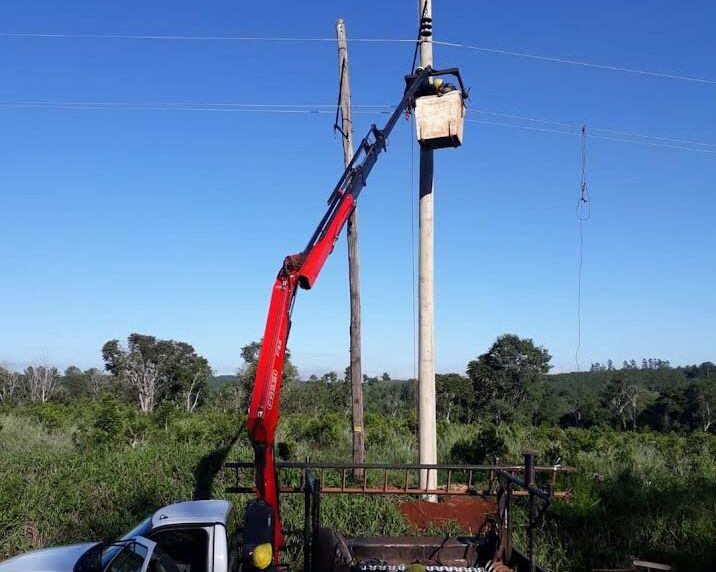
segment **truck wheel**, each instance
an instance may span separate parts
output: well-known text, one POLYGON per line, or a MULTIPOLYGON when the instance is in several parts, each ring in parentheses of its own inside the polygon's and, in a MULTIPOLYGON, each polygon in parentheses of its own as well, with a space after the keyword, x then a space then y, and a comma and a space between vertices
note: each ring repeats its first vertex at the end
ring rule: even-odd
POLYGON ((319 529, 317 536, 314 540, 313 567, 313 572, 342 572, 349 569, 351 561, 351 556, 341 536, 334 528, 323 527, 319 529))

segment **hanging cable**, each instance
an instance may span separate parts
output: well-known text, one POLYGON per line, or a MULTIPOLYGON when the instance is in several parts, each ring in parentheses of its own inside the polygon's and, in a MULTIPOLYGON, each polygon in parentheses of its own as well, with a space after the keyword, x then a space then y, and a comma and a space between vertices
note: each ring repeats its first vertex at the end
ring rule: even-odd
POLYGON ((338 96, 335 118, 333 128, 334 132, 340 132, 344 139, 348 139, 348 134, 344 131, 342 126, 344 119, 343 112, 341 104, 342 98, 343 80, 346 69, 346 59, 343 58, 339 77, 338 96), (341 122, 339 125, 339 119, 340 118, 341 122))
POLYGON ((581 164, 580 195, 577 201, 576 210, 576 215, 578 222, 578 233, 579 237, 578 260, 577 303, 577 341, 575 353, 575 360, 577 371, 580 371, 579 353, 581 348, 582 322, 581 310, 582 298, 582 273, 583 267, 584 223, 591 218, 591 203, 586 175, 586 171, 587 149, 586 145, 587 133, 587 126, 583 125, 581 129, 581 164))

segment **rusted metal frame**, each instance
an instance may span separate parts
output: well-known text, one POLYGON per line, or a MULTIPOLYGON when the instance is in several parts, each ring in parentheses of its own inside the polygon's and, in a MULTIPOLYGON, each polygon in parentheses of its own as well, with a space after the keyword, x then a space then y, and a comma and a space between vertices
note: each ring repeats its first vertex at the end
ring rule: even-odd
MULTIPOLYGON (((473 496, 492 497, 497 496, 498 491, 486 491, 476 492, 468 489, 446 491, 443 486, 433 489, 414 488, 396 487, 379 487, 362 489, 362 486, 354 487, 328 486, 322 489, 323 494, 356 494, 379 495, 418 496, 428 494, 432 494, 440 496, 473 496)), ((228 494, 247 494, 256 492, 254 486, 230 486, 225 489, 228 494)), ((278 490, 282 494, 299 494, 305 492, 305 486, 301 484, 294 486, 283 486, 278 490)), ((565 491, 558 491, 552 494, 552 498, 563 499, 571 499, 572 493, 565 491)), ((529 492, 525 490, 513 490, 513 497, 529 497, 529 492)), ((536 516, 539 521, 540 512, 536 516)))
MULTIPOLYGON (((488 483, 488 491, 476 491, 475 473, 489 471, 491 480, 495 478, 509 481, 520 490, 513 491, 515 496, 528 496, 532 494, 545 501, 555 498, 569 498, 571 493, 564 491, 555 491, 556 483, 556 473, 561 472, 572 473, 574 468, 561 466, 543 467, 534 467, 534 471, 547 472, 551 474, 552 486, 547 486, 546 491, 534 485, 529 486, 526 480, 515 475, 519 472, 524 472, 524 467, 499 465, 427 465, 413 464, 409 465, 373 464, 288 462, 277 464, 277 470, 285 470, 300 469, 303 475, 308 468, 320 471, 322 483, 326 483, 326 473, 334 470, 341 473, 341 481, 339 487, 327 486, 322 490, 327 493, 409 494, 438 494, 459 496, 464 495, 487 494, 492 495, 496 494, 492 485, 488 483), (434 489, 410 487, 410 471, 419 469, 442 470, 447 472, 447 483, 434 489), (347 471, 355 467, 365 468, 361 486, 350 486, 347 481, 347 471), (383 471, 383 482, 381 487, 369 487, 366 472, 372 468, 383 471), (402 487, 391 487, 388 483, 388 471, 404 471, 405 475, 402 487), (467 484, 454 484, 453 472, 467 473, 467 484)), ((255 490, 254 486, 241 485, 241 469, 254 470, 253 462, 230 462, 225 464, 225 468, 233 471, 236 486, 227 488, 227 492, 238 493, 249 493, 255 490)), ((281 493, 295 493, 302 492, 305 485, 302 483, 298 486, 285 485, 280 487, 281 493)))
MULTIPOLYGON (((407 469, 412 470, 429 469, 461 471, 471 471, 486 472, 492 470, 515 471, 521 472, 525 470, 523 465, 467 465, 445 464, 402 464, 380 463, 354 463, 332 462, 280 462, 276 463, 276 469, 302 469, 309 467, 315 470, 320 469, 331 469, 335 470, 356 468, 402 470, 407 469)), ((556 472, 572 473, 576 471, 573 467, 556 465, 558 466, 534 466, 536 472, 556 472)), ((224 467, 231 468, 237 466, 244 468, 254 468, 253 462, 247 461, 232 461, 225 463, 224 467)))
MULTIPOLYGON (((447 496, 496 496, 498 491, 492 491, 476 492, 468 490, 452 490, 447 493, 443 486, 433 489, 396 487, 390 488, 376 487, 363 489, 362 486, 356 487, 347 487, 345 488, 328 486, 322 489, 323 493, 328 494, 361 494, 363 493, 373 495, 385 494, 390 495, 418 495, 431 494, 447 496)), ((297 486, 281 488, 279 492, 288 494, 295 493, 299 493, 303 491, 302 487, 297 486)), ((558 498, 567 499, 571 497, 570 493, 564 491, 554 493, 554 498, 558 498)), ((524 497, 529 496, 529 492, 525 490, 518 490, 513 492, 513 496, 524 497)), ((249 487, 245 487, 240 490, 231 489, 227 492, 251 492, 253 489, 249 487)))
POLYGON ((558 496, 558 494, 554 492, 541 489, 533 485, 529 485, 526 481, 502 470, 495 471, 498 475, 498 476, 525 490, 529 495, 533 495, 544 501, 550 501, 554 496, 558 496))

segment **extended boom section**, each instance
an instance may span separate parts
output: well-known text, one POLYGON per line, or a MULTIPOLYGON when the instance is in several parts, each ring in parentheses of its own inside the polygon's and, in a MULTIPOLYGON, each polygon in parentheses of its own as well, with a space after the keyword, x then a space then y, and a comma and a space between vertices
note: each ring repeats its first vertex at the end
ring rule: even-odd
MULTIPOLYGON (((278 551, 282 544, 282 535, 279 509, 277 481, 274 462, 274 440, 279 418, 279 402, 287 341, 290 331, 292 310, 298 287, 309 290, 313 286, 334 245, 354 208, 358 198, 379 155, 386 147, 386 139, 403 113, 429 84, 429 77, 447 74, 455 75, 462 82, 457 69, 434 70, 428 67, 406 78, 407 87, 401 100, 381 131, 373 125, 344 171, 328 200, 328 208, 305 248, 301 253, 286 257, 273 287, 248 416, 248 432, 255 451, 257 502, 264 508, 247 512, 247 529, 257 526, 262 527, 270 538, 262 541, 271 543, 274 566, 278 564, 278 551), (261 524, 251 524, 248 514, 260 514, 261 524)), ((265 538, 263 533, 255 538, 265 538)))

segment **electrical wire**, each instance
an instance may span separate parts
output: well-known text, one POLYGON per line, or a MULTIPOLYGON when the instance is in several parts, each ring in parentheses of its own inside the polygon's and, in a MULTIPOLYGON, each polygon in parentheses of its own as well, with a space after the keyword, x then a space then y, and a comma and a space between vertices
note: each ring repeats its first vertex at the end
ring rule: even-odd
MULTIPOLYGON (((697 146, 716 147, 716 144, 696 141, 692 140, 648 135, 610 129, 596 128, 590 127, 590 131, 615 134, 630 137, 639 138, 678 143, 682 143, 697 146)), ((542 119, 509 113, 505 113, 483 110, 472 110, 476 113, 495 116, 540 123, 570 128, 576 130, 580 130, 581 126, 574 124, 542 119)))
MULTIPOLYGON (((667 144, 641 140, 588 134, 587 138, 603 140, 636 144, 659 148, 684 150, 687 151, 694 151, 709 154, 716 154, 716 150, 704 149, 696 146, 680 145, 671 145, 667 144)), ((516 128, 526 130, 574 136, 578 136, 579 132, 572 130, 563 130, 535 127, 523 125, 488 121, 472 119, 465 119, 466 122, 478 123, 496 126, 516 128)), ((697 143, 700 145, 712 145, 697 143)), ((641 137, 650 137, 648 136, 638 136, 641 137)), ((594 132, 598 129, 592 129, 594 132)), ((638 135, 634 134, 635 138, 638 135)))
MULTIPOLYGON (((264 104, 223 102, 219 103, 198 102, 188 103, 158 102, 62 102, 40 101, 0 101, 0 109, 71 110, 117 110, 140 111, 243 112, 257 112, 296 115, 333 115, 335 111, 335 104, 264 104)), ((716 144, 684 139, 648 135, 608 129, 590 128, 589 138, 610 141, 636 144, 659 148, 693 151, 710 154, 716 154, 716 144), (623 136, 600 135, 593 132, 618 135, 623 136)), ((507 113, 478 110, 471 110, 472 113, 501 117, 511 120, 525 121, 547 125, 554 125, 556 129, 519 124, 468 118, 467 122, 541 132, 575 136, 579 135, 579 126, 572 124, 507 113)), ((393 106, 387 105, 356 105, 353 111, 355 115, 382 115, 391 113, 393 106)))
MULTIPOLYGON (((185 110, 190 111, 232 110, 267 111, 279 113, 285 108, 292 113, 299 112, 315 112, 322 113, 324 109, 335 109, 335 104, 299 104, 218 102, 130 102, 108 101, 87 102, 77 101, 60 102, 32 100, 26 101, 0 101, 0 108, 24 108, 93 109, 138 109, 142 110, 157 109, 185 110)), ((649 135, 618 130, 590 127, 590 131, 624 136, 633 138, 685 144, 689 145, 716 148, 716 144, 684 139, 649 135)), ((567 128, 578 134, 580 125, 532 117, 519 114, 499 112, 479 109, 472 109, 471 113, 500 117, 567 128)), ((395 107, 387 104, 373 104, 371 105, 353 105, 351 108, 362 114, 389 114, 395 107)), ((507 124, 467 119, 468 122, 481 122, 486 124, 512 126, 507 124)), ((570 134, 571 132, 562 130, 557 132, 570 134)), ((526 126, 516 125, 516 127, 527 128, 526 126)))
POLYGON ((434 44, 449 47, 461 48, 493 54, 513 56, 523 58, 587 67, 605 70, 614 71, 661 78, 707 84, 716 85, 716 80, 678 74, 665 73, 613 65, 596 63, 554 56, 548 56, 524 52, 490 48, 460 43, 441 41, 433 41, 434 44))
MULTIPOLYGON (((0 37, 4 38, 69 39, 104 39, 137 40, 192 41, 223 41, 266 42, 335 42, 335 38, 317 37, 269 36, 220 36, 108 34, 26 33, 0 32, 0 37)), ((615 65, 590 62, 571 58, 544 55, 527 52, 485 47, 458 42, 433 40, 433 44, 448 47, 457 48, 497 55, 502 55, 534 60, 543 61, 646 76, 711 85, 716 85, 716 80, 674 73, 667 73, 615 65)), ((347 42, 358 43, 414 43, 415 39, 389 38, 351 38, 347 42)))

